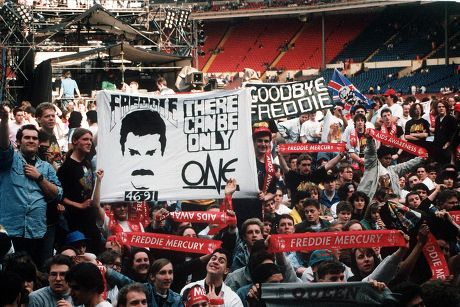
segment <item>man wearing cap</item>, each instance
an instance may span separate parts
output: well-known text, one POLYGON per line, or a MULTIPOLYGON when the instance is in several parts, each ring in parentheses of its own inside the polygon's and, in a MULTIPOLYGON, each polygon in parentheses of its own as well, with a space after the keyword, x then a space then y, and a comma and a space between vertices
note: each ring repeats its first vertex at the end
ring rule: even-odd
POLYGON ((397 103, 398 99, 398 97, 395 90, 391 88, 390 88, 385 91, 384 95, 386 104, 385 104, 379 109, 378 113, 380 114, 383 109, 388 108, 391 110, 391 113, 393 117, 393 122, 397 122, 399 119, 403 117, 403 110, 401 106, 397 103))
POLYGON ((87 239, 84 234, 79 231, 73 231, 66 236, 64 243, 65 246, 71 246, 75 248, 77 252, 77 255, 84 255, 86 251, 87 245, 86 246, 87 239))
POLYGON ((262 218, 262 201, 274 198, 276 191, 276 187, 277 181, 276 176, 273 176, 272 180, 266 189, 264 189, 264 180, 267 174, 265 164, 266 154, 271 154, 271 148, 272 134, 266 122, 255 123, 253 129, 253 141, 256 158, 256 162, 258 182, 259 190, 258 199, 233 199, 233 206, 238 218, 238 225, 241 226, 241 223, 250 218, 262 218))
POLYGON ((43 238, 47 230, 46 219, 46 211, 48 206, 57 202, 62 198, 62 190, 61 185, 52 166, 37 156, 39 142, 37 128, 32 125, 24 125, 18 130, 17 137, 18 150, 14 151, 9 138, 9 114, 7 108, 3 106, 0 110, 0 213, 0 224, 4 226, 13 242, 16 252, 21 251, 27 252, 39 267, 42 262, 40 252, 43 245, 43 238))
MULTIPOLYGON (((318 281, 317 276, 317 270, 321 263, 328 261, 337 261, 335 257, 331 251, 327 250, 316 250, 311 253, 308 264, 308 268, 304 271, 300 279, 305 282, 311 282, 318 281)), ((345 273, 345 281, 349 277, 354 276, 350 268, 346 268, 342 263, 345 273)))

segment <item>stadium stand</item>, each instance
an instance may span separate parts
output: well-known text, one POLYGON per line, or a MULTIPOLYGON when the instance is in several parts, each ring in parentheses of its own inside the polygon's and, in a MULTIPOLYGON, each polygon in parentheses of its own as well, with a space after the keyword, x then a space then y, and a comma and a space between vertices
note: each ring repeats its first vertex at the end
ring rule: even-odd
POLYGON ((204 45, 202 49, 206 55, 199 57, 199 70, 202 70, 205 65, 208 61, 211 56, 218 46, 224 35, 229 27, 228 23, 222 22, 214 22, 212 23, 205 23, 204 28, 206 39, 204 45))
POLYGON ((354 62, 361 62, 363 61, 378 49, 397 32, 400 27, 406 25, 408 22, 407 16, 410 16, 410 9, 403 7, 394 8, 388 7, 374 19, 364 31, 347 45, 334 60, 334 62, 344 61, 348 59, 353 59, 354 62))
POLYGON ((263 20, 239 22, 238 24, 234 25, 229 37, 223 46, 223 51, 219 53, 208 71, 213 72, 217 72, 240 71, 246 67, 250 67, 258 71, 265 71, 268 66, 263 64, 270 64, 278 54, 280 46, 285 42, 290 40, 291 37, 300 26, 300 22, 294 19, 284 20, 271 19, 269 20, 263 20), (278 26, 283 23, 283 27, 278 26))

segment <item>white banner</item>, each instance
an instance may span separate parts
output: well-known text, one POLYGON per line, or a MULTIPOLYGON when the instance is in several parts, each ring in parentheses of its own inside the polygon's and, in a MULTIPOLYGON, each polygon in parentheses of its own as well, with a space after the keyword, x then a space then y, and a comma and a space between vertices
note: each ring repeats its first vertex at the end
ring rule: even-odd
POLYGON ((258 189, 256 165, 251 133, 250 98, 249 90, 238 90, 180 95, 157 96, 125 94, 121 92, 103 91, 97 95, 98 117, 98 145, 97 166, 105 170, 101 193, 101 202, 153 200, 170 200, 223 198, 226 179, 235 178, 239 188, 233 197, 238 198, 255 197, 258 189))

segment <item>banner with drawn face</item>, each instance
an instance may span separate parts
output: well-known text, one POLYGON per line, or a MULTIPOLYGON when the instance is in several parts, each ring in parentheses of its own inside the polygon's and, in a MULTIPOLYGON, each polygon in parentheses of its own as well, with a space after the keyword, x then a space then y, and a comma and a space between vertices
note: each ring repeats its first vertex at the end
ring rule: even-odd
POLYGON ((233 196, 237 198, 255 197, 258 190, 256 165, 251 133, 250 102, 249 90, 239 90, 179 95, 156 96, 150 95, 135 95, 111 91, 102 91, 97 95, 98 117, 98 125, 97 166, 105 171, 101 192, 101 202, 155 200, 170 200, 223 198, 226 179, 235 178, 238 184, 238 190, 233 196))

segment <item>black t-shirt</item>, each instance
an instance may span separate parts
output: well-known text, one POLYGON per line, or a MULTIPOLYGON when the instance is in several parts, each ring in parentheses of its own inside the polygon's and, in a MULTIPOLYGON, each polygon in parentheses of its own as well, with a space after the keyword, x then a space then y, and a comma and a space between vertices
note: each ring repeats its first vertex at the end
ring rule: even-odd
MULTIPOLYGON (((64 197, 72 201, 80 203, 87 199, 91 198, 94 182, 93 173, 91 167, 91 163, 87 161, 79 162, 74 160, 69 156, 58 171, 57 174, 62 186, 64 193, 64 197)), ((66 206, 65 214, 71 231, 78 230, 82 232, 88 237, 94 238, 99 235, 99 231, 96 225, 96 211, 92 207, 85 209, 79 209, 72 206, 66 206)))
MULTIPOLYGON (((429 123, 425 119, 421 118, 417 119, 411 119, 406 123, 405 130, 405 135, 409 135, 412 133, 428 133, 429 135, 429 123)), ((425 147, 426 143, 425 139, 422 139, 418 140, 409 140, 407 141, 418 146, 425 147)))
POLYGON ((292 170, 286 173, 285 177, 286 181, 286 185, 291 192, 291 195, 297 191, 297 188, 301 182, 312 182, 316 184, 318 184, 323 181, 326 176, 327 176, 327 172, 325 168, 324 167, 320 167, 309 174, 308 175, 304 175, 292 170))

